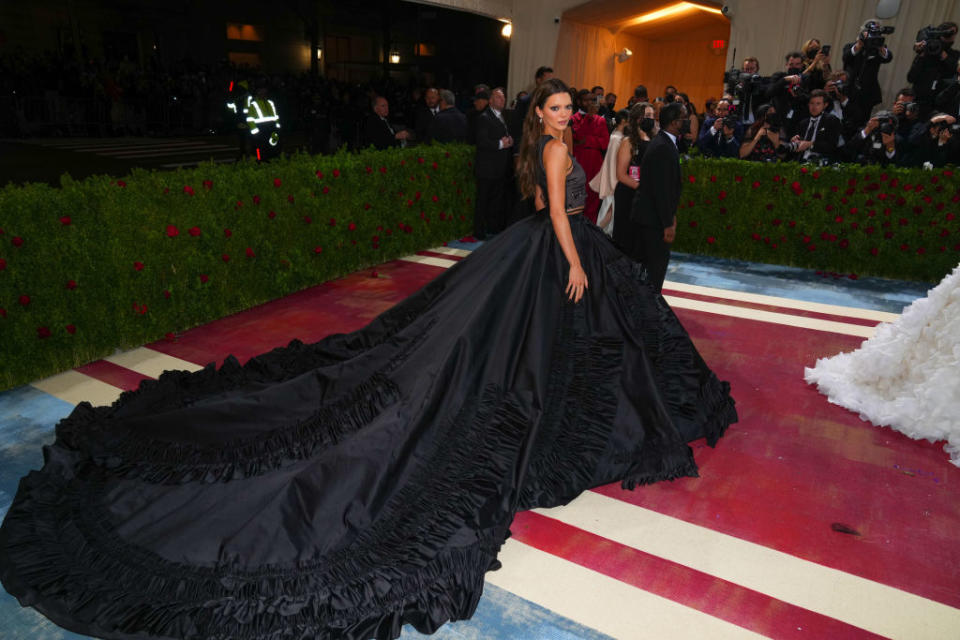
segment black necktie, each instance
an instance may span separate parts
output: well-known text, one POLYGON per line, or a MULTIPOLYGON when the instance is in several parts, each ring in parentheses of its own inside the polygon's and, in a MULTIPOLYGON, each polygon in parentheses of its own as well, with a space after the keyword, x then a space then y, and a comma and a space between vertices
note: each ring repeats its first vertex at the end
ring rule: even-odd
POLYGON ((819 116, 811 119, 808 128, 805 135, 804 140, 812 140, 812 138, 815 133, 817 124, 819 120, 819 116))

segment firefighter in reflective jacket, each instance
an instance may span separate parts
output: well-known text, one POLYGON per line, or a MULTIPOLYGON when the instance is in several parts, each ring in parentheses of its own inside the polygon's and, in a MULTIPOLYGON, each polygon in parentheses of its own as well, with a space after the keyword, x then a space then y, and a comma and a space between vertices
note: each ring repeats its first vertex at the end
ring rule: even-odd
POLYGON ((280 127, 279 117, 274 102, 268 98, 267 88, 265 84, 260 84, 257 89, 256 96, 247 96, 243 109, 243 113, 249 132, 250 153, 255 154, 258 161, 264 160, 279 155, 280 149, 280 127))

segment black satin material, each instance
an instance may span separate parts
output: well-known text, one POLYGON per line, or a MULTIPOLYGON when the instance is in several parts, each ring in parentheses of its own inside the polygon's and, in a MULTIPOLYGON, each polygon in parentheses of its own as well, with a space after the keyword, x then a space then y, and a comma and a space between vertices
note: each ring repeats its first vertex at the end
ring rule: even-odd
POLYGON ((305 345, 296 341, 239 366, 233 358, 195 373, 170 372, 122 396, 112 408, 81 405, 58 425, 56 443, 45 448, 45 466, 25 477, 0 530, 0 579, 11 594, 69 630, 103 638, 332 639, 396 638, 405 623, 425 633, 472 614, 516 510, 563 504, 587 488, 619 480, 625 487, 697 474, 688 441, 704 436, 713 445, 736 415, 728 387, 710 372, 667 304, 644 281, 643 268, 622 255, 599 229, 578 214, 567 218, 590 285, 583 300, 575 305, 563 296, 569 269, 547 215, 523 219, 360 331, 305 345))

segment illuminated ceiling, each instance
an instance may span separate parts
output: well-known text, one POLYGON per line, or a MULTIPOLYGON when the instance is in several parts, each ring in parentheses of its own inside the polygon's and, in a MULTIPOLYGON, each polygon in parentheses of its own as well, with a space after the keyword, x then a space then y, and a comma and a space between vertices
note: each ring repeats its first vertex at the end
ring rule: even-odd
POLYGON ((651 40, 675 38, 678 27, 688 31, 717 26, 728 27, 729 21, 719 13, 722 1, 700 0, 693 2, 684 2, 677 0, 592 0, 567 11, 562 15, 564 19, 586 24, 607 27, 614 33, 623 32, 651 40))

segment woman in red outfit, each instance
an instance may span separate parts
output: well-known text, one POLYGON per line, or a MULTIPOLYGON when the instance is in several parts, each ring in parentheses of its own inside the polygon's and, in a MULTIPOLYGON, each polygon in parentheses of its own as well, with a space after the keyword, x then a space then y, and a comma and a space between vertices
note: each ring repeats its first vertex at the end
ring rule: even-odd
MULTIPOLYGON (((597 114, 598 106, 595 95, 587 89, 579 91, 580 110, 572 116, 571 124, 573 135, 573 155, 584 169, 588 183, 599 173, 603 163, 603 154, 609 144, 609 133, 605 120, 597 114)), ((591 222, 596 223, 600 203, 599 194, 588 187, 584 214, 591 222)))

